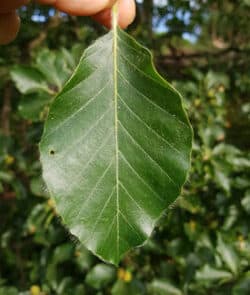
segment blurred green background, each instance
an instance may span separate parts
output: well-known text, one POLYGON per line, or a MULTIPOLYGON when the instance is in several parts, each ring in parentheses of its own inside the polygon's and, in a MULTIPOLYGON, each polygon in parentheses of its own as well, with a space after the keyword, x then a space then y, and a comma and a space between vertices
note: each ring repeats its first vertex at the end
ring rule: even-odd
POLYGON ((194 129, 192 168, 187 182, 179 199, 162 217, 150 240, 143 247, 135 249, 125 256, 118 269, 99 260, 84 248, 61 224, 41 178, 41 167, 39 162, 38 145, 50 102, 71 74, 85 48, 99 36, 105 33, 105 29, 87 18, 72 17, 32 3, 20 10, 22 29, 16 41, 10 45, 0 47, 0 241, 0 295, 54 295, 110 294, 117 295, 164 295, 201 294, 250 295, 250 287, 250 93, 250 1, 192 0, 188 1, 174 0, 145 0, 137 2, 137 18, 128 31, 138 40, 152 50, 157 68, 183 95, 185 106, 194 129))

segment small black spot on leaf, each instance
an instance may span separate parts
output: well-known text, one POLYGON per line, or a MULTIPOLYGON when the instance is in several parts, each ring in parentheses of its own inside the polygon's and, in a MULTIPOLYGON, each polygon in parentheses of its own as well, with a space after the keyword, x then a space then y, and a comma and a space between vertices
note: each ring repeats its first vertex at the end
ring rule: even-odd
POLYGON ((55 151, 54 150, 50 150, 49 154, 50 152, 50 155, 54 155, 55 153, 55 151))

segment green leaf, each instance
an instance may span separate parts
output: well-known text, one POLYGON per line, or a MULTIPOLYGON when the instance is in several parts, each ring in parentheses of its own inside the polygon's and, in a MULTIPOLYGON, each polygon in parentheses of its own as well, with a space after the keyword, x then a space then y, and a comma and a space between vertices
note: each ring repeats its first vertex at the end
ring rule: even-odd
POLYGON ((94 268, 89 271, 86 277, 86 283, 96 289, 99 289, 106 286, 106 285, 110 283, 114 280, 115 276, 116 273, 114 268, 111 266, 103 264, 97 264, 94 268))
POLYGON ((140 282, 135 280, 129 283, 124 282, 120 280, 118 280, 114 285, 111 291, 111 294, 114 295, 129 295, 127 294, 136 295, 141 295, 145 294, 145 291, 143 286, 140 282))
POLYGON ((244 0, 245 5, 250 6, 250 0, 244 0))
POLYGON ((217 234, 217 250, 220 255, 222 259, 225 263, 228 268, 235 274, 237 274, 238 270, 238 266, 239 260, 233 248, 228 244, 223 241, 221 235, 219 234, 217 234))
POLYGON ((219 166, 217 166, 215 171, 215 181, 219 187, 220 187, 225 190, 225 191, 228 195, 230 192, 230 178, 227 174, 222 168, 221 171, 219 166))
POLYGON ((36 196, 43 197, 48 195, 47 192, 46 187, 42 178, 39 176, 40 177, 35 177, 31 179, 30 184, 30 189, 32 193, 36 196))
POLYGON ((245 195, 243 199, 241 200, 241 204, 245 211, 250 214, 250 189, 248 189, 245 193, 245 195))
POLYGON ((205 81, 206 81, 207 89, 221 85, 225 86, 227 89, 229 85, 229 80, 227 76, 223 74, 214 72, 213 71, 209 71, 206 76, 205 81))
POLYGON ((0 287, 0 295, 18 295, 18 290, 16 288, 12 287, 0 287))
POLYGON ((240 279, 238 283, 234 285, 232 292, 233 295, 247 295, 249 294, 250 286, 250 272, 248 271, 243 278, 240 279))
POLYGON ((104 260, 117 264, 125 252, 136 246, 143 244, 149 237, 158 219, 167 207, 177 198, 186 179, 189 166, 192 141, 192 131, 181 103, 181 98, 177 91, 161 78, 154 69, 149 51, 141 46, 123 31, 117 29, 101 38, 92 46, 87 49, 72 77, 52 104, 40 146, 43 175, 50 192, 55 201, 57 210, 66 226, 89 249, 104 260))
POLYGON ((51 99, 51 97, 48 93, 42 92, 38 92, 34 94, 29 94, 25 95, 22 97, 18 106, 18 110, 21 116, 26 119, 34 122, 41 121, 43 118, 43 113, 45 108, 49 103, 51 99))
POLYGON ((21 93, 26 94, 35 92, 40 90, 44 90, 46 92, 50 92, 46 84, 45 78, 41 72, 32 67, 16 65, 16 66, 12 68, 11 72, 10 72, 12 80, 14 81, 17 88, 21 93))
POLYGON ((59 245, 61 246, 56 247, 55 251, 54 249, 53 257, 51 263, 53 262, 53 264, 58 264, 66 261, 71 259, 71 258, 73 254, 74 249, 74 245, 71 243, 67 243, 63 244, 59 245))
POLYGON ((155 280, 150 283, 148 287, 149 294, 154 295, 166 295, 164 294, 171 295, 181 295, 183 294, 181 290, 177 288, 172 284, 164 280, 155 279, 155 280))
POLYGON ((196 280, 207 281, 227 280, 229 280, 232 278, 232 274, 231 273, 227 271, 221 270, 214 268, 209 265, 206 264, 201 270, 196 273, 196 280))
POLYGON ((76 263, 78 267, 81 271, 86 271, 91 268, 91 267, 93 264, 95 259, 91 252, 86 249, 83 245, 79 244, 76 253, 76 263))
POLYGON ((70 62, 65 57, 65 50, 60 52, 56 54, 55 53, 48 50, 49 49, 43 49, 39 54, 36 60, 36 65, 40 72, 42 72, 45 77, 50 84, 51 85, 57 89, 54 90, 61 90, 63 84, 68 78, 72 71, 66 62, 70 62))
POLYGON ((65 263, 63 262, 69 261, 72 259, 74 252, 74 245, 71 243, 65 243, 56 247, 53 253, 53 257, 51 259, 46 271, 46 277, 48 281, 55 281, 58 275, 58 264, 65 263))

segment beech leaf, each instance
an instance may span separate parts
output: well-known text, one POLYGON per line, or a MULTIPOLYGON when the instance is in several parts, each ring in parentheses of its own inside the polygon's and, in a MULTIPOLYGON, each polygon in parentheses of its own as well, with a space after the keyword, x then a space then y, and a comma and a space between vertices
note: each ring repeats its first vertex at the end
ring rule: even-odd
POLYGON ((102 259, 111 263, 118 264, 124 253, 136 246, 141 245, 149 238, 159 217, 179 195, 186 178, 189 167, 192 142, 192 130, 181 102, 180 94, 155 71, 150 52, 116 26, 111 32, 97 40, 93 45, 86 50, 71 78, 52 103, 40 146, 43 175, 51 195, 55 202, 57 212, 61 215, 63 223, 86 247, 102 259))

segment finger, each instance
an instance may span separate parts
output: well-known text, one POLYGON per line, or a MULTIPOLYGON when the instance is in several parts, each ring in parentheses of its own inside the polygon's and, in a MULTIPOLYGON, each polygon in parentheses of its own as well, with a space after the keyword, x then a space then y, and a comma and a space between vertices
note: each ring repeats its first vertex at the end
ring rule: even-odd
POLYGON ((7 44, 14 40, 19 30, 20 26, 20 20, 18 16, 15 11, 13 11, 6 14, 0 14, 0 44, 5 45, 3 44, 7 44))
POLYGON ((56 0, 55 4, 53 5, 59 10, 72 15, 77 15, 82 16, 93 15, 99 13, 99 12, 111 7, 117 1, 115 0, 64 0, 56 0))
POLYGON ((27 4, 30 1, 28 0, 1 0, 0 3, 0 14, 5 13, 11 12, 12 11, 18 8, 23 5, 27 4))
MULTIPOLYGON (((135 17, 136 11, 135 1, 133 0, 118 0, 118 21, 119 25, 121 28, 125 28, 130 24, 132 23, 135 17)), ((109 28, 113 27, 112 26, 111 13, 111 9, 107 9, 93 16, 94 19, 101 23, 105 26, 109 28)))
POLYGON ((38 3, 45 5, 54 5, 56 1, 57 0, 37 0, 38 3))

